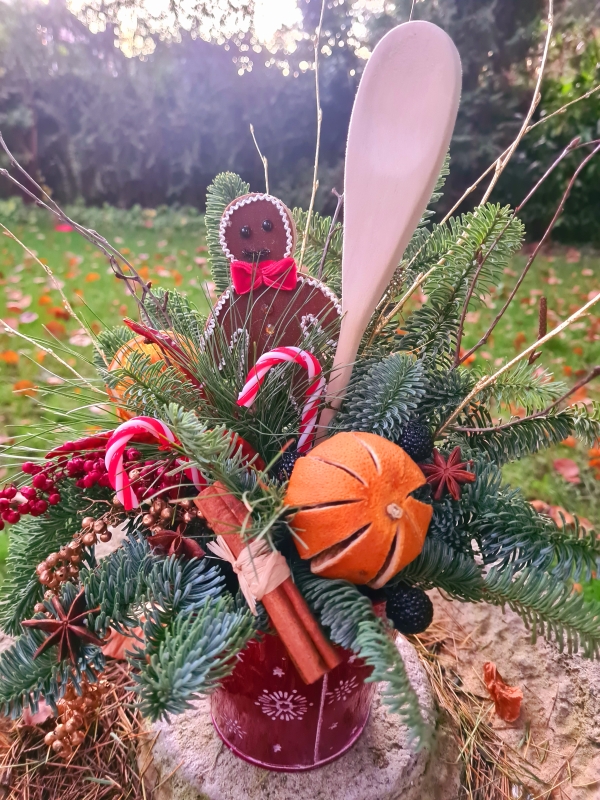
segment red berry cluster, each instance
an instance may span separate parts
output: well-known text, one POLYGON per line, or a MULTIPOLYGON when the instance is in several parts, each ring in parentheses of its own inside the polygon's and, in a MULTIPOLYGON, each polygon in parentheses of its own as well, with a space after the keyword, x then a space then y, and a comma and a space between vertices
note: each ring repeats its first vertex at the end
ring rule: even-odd
POLYGON ((45 513, 50 505, 57 505, 60 501, 61 497, 56 485, 56 480, 54 476, 50 477, 46 471, 31 462, 25 462, 22 466, 22 472, 33 475, 32 484, 18 488, 12 483, 0 490, 0 531, 4 528, 5 523, 12 524, 18 523, 22 516, 29 515, 36 517, 45 513))

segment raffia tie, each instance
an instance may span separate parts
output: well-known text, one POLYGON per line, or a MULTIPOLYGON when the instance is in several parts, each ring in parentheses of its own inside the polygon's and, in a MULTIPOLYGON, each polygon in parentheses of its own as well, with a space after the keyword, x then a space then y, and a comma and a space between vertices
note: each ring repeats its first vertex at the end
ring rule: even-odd
POLYGON ((216 540, 207 544, 208 549, 212 551, 215 555, 230 563, 239 580, 241 590, 252 613, 257 616, 256 602, 261 600, 265 595, 274 590, 290 576, 290 570, 286 560, 282 554, 277 551, 272 550, 265 540, 254 540, 248 544, 236 559, 223 536, 218 536, 216 540))

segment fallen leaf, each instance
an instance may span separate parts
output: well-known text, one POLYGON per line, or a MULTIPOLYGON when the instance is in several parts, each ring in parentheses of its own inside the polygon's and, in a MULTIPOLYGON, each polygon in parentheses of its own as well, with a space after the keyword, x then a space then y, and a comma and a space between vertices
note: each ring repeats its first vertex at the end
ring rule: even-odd
POLYGON ((594 274, 593 270, 588 268, 581 270, 581 275, 587 277, 592 277, 594 274))
POLYGON ((183 277, 179 271, 177 270, 173 270, 172 272, 172 276, 174 280, 176 286, 180 286, 183 282, 183 277))
POLYGON ((513 341, 513 345, 516 351, 521 350, 526 341, 526 335, 521 331, 517 333, 517 335, 513 341))
POLYGON ((42 306, 45 305, 51 305, 52 303, 52 298, 47 294, 42 294, 38 300, 38 304, 42 306))
POLYGON ((566 262, 571 264, 580 262, 581 256, 581 252, 574 248, 568 248, 565 257, 566 262))
POLYGON ((7 310, 14 312, 19 312, 25 310, 31 303, 32 299, 32 295, 27 295, 16 301, 10 301, 7 305, 7 310))
POLYGON ((7 350, 0 353, 0 360, 7 364, 14 365, 18 364, 19 358, 19 354, 12 350, 7 350))
POLYGON ((49 313, 57 319, 69 320, 71 315, 65 308, 61 307, 53 307, 49 309, 49 313))
POLYGON ((101 277, 99 273, 94 271, 92 271, 86 274, 85 281, 88 282, 94 282, 100 279, 100 277, 101 277))
POLYGON ((574 436, 570 435, 560 443, 563 445, 571 448, 575 448, 577 445, 577 441, 574 436))
POLYGON ((496 714, 503 720, 507 722, 512 722, 516 721, 520 714, 523 697, 523 691, 518 687, 510 686, 505 683, 498 671, 496 665, 492 662, 486 662, 483 666, 484 682, 493 701, 494 701, 496 714))
POLYGON ((71 232, 75 229, 69 224, 65 223, 59 223, 57 224, 56 224, 54 229, 56 232, 60 232, 64 233, 71 232))
POLYGON ((29 380, 25 379, 22 379, 13 384, 13 393, 23 394, 32 397, 36 394, 35 384, 29 380))
POLYGON ((92 342, 92 338, 84 331, 79 331, 72 335, 69 339, 69 343, 76 346, 84 347, 89 346, 92 342))
POLYGON ((27 311, 20 315, 19 322, 23 324, 28 324, 33 322, 38 319, 38 313, 31 311, 27 311))
POLYGON ((60 322, 55 320, 51 320, 46 323, 44 327, 48 330, 49 333, 57 338, 64 338, 66 335, 66 329, 64 325, 60 322))
POLYGON ((564 458, 553 460, 553 468, 558 473, 568 482, 576 484, 580 482, 579 467, 572 459, 564 458))

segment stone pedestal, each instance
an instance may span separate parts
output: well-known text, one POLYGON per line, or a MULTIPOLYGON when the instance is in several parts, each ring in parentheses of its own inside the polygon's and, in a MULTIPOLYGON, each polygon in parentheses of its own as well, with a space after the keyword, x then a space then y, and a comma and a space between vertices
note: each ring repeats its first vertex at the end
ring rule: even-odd
MULTIPOLYGON (((362 736, 352 748, 335 762, 311 771, 299 773, 275 773, 253 766, 239 759, 222 744, 211 723, 209 698, 197 701, 193 709, 173 719, 170 724, 160 723, 153 726, 140 753, 140 764, 154 800, 331 800, 335 798, 347 800, 449 800, 459 793, 458 769, 454 764, 456 753, 439 754, 439 741, 433 755, 426 750, 415 753, 408 743, 408 732, 396 715, 390 714, 382 704, 377 692, 369 721, 362 736)), ((430 720, 434 720, 433 703, 427 680, 413 648, 399 636, 398 646, 405 662, 410 679, 430 720)))

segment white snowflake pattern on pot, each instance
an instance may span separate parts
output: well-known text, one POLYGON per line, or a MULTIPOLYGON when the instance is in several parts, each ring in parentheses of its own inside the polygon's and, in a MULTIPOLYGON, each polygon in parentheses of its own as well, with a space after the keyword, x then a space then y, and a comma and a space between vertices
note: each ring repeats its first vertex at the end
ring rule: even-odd
POLYGON ((294 689, 290 692, 286 691, 276 691, 269 693, 265 689, 255 704, 261 707, 262 712, 268 716, 273 720, 280 720, 289 721, 303 718, 307 710, 307 700, 294 689))
POLYGON ((275 667, 273 670, 273 675, 277 677, 284 677, 285 674, 283 670, 279 667, 275 667))
POLYGON ((241 727, 239 723, 236 719, 228 719, 225 724, 224 729, 227 735, 233 738, 239 738, 241 739, 245 737, 246 733, 241 727))
POLYGON ((327 692, 328 703, 329 705, 336 701, 341 702, 347 700, 354 692, 358 687, 358 679, 354 676, 350 677, 352 678, 341 680, 333 690, 327 692))

